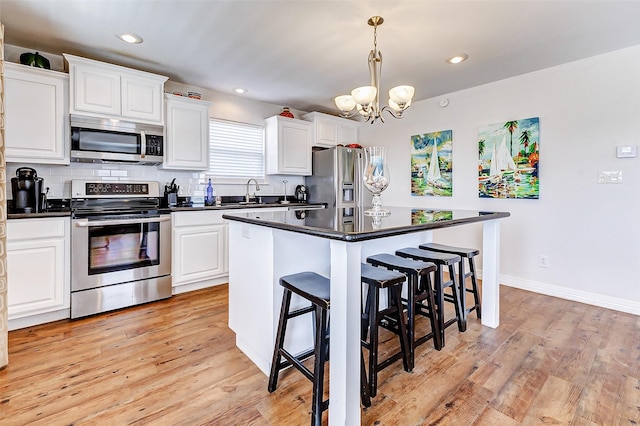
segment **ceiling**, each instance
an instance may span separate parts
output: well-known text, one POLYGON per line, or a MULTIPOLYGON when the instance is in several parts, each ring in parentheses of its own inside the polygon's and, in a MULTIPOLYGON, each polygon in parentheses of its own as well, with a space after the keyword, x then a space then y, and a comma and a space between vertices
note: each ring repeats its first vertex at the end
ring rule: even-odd
POLYGON ((332 98, 369 83, 367 56, 373 45, 373 29, 366 24, 369 17, 380 14, 386 22, 378 29, 378 47, 384 57, 381 81, 381 100, 385 100, 388 89, 399 84, 409 84, 417 87, 414 101, 425 99, 622 48, 640 44, 640 1, 548 1, 543 0, 461 1, 454 0, 392 1, 337 0, 331 1, 296 0, 0 0, 0 21, 5 27, 5 43, 55 54, 65 52, 165 75, 174 81, 227 93, 237 86, 249 89, 245 97, 306 111, 336 112, 332 98), (114 36, 124 32, 133 32, 145 39, 143 44, 128 45, 114 36), (467 53, 470 59, 458 65, 447 64, 446 59, 458 53, 467 53))

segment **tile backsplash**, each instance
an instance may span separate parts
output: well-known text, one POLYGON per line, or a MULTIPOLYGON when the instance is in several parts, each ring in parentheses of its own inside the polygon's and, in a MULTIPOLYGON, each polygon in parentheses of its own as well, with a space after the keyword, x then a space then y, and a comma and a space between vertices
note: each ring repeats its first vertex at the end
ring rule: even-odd
MULTIPOLYGON (((162 192, 165 184, 170 182, 175 178, 180 188, 179 196, 203 196, 208 180, 207 176, 202 172, 193 171, 165 170, 159 166, 123 165, 84 163, 72 163, 68 166, 36 164, 6 163, 7 180, 16 175, 16 170, 20 167, 33 167, 37 172, 38 176, 44 179, 43 192, 48 186, 49 190, 48 198, 71 198, 71 179, 92 179, 104 181, 139 180, 158 181, 162 192)), ((304 178, 299 176, 289 176, 269 175, 264 183, 260 182, 261 190, 259 195, 282 195, 284 190, 283 179, 287 180, 287 195, 293 195, 296 185, 304 183, 304 178)), ((217 195, 226 196, 244 195, 246 191, 246 184, 223 184, 214 182, 217 195)), ((12 199, 11 185, 7 185, 7 198, 12 199)))

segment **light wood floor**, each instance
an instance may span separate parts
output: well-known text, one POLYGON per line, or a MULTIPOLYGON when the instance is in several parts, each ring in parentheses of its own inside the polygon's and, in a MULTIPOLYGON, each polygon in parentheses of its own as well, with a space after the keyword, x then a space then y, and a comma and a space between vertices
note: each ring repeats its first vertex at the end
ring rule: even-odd
MULTIPOLYGON (((137 424, 170 425, 309 425, 311 384, 296 371, 283 373, 276 393, 267 393, 267 378, 234 346, 234 335, 227 327, 227 285, 172 297, 167 300, 76 321, 61 321, 9 333, 10 365, 0 372, 0 425, 114 425, 137 424)), ((397 363, 380 373, 379 394, 362 414, 362 425, 504 425, 527 424, 584 425, 640 425, 640 317, 503 287, 501 303, 501 326, 497 329, 482 327, 472 314, 467 333, 459 334, 455 327, 447 329, 446 347, 439 353, 428 343, 418 348, 415 370, 409 375, 397 363)))

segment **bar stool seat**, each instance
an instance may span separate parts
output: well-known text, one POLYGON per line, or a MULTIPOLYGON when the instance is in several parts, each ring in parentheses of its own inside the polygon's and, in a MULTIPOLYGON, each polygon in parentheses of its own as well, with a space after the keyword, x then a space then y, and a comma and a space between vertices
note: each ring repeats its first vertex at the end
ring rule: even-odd
POLYGON ((402 300, 402 287, 406 278, 404 274, 366 264, 361 264, 361 279, 367 286, 364 310, 363 308, 361 334, 362 344, 369 352, 369 393, 372 398, 377 395, 377 373, 401 358, 405 371, 410 372, 407 331, 404 319, 402 300), (398 335, 401 350, 378 363, 379 327, 383 327, 398 335), (380 292, 385 289, 388 291, 388 303, 386 308, 380 309, 380 292), (370 337, 367 342, 367 333, 370 337))
POLYGON ((397 256, 428 262, 434 262, 437 266, 437 272, 435 282, 435 291, 437 311, 437 316, 442 345, 445 346, 445 329, 456 322, 460 332, 466 331, 466 322, 460 306, 460 297, 455 279, 454 265, 462 260, 460 256, 446 253, 437 252, 411 247, 407 247, 396 251, 397 256), (455 308, 455 317, 445 321, 444 306, 444 301, 452 303, 455 308), (450 280, 445 282, 443 273, 446 266, 449 270, 450 280), (445 288, 451 288, 451 295, 445 294, 445 288))
POLYGON ((428 262, 417 261, 386 253, 382 253, 367 257, 367 263, 377 266, 400 272, 406 275, 408 284, 407 299, 402 299, 407 311, 407 329, 409 348, 409 366, 411 371, 415 364, 415 347, 433 338, 434 346, 437 350, 441 350, 442 346, 437 318, 435 296, 431 282, 430 273, 435 272, 437 268, 435 264, 428 262), (431 331, 417 338, 415 323, 416 315, 428 317, 431 327, 431 331))
MULTIPOLYGON (((275 392, 280 371, 290 366, 294 367, 313 383, 312 410, 311 425, 321 426, 322 422, 322 412, 328 408, 329 400, 323 400, 325 363, 328 358, 329 346, 328 323, 328 314, 330 307, 330 280, 314 272, 302 272, 281 277, 279 281, 284 290, 282 303, 268 386, 268 392, 275 392), (292 354, 283 347, 288 319, 309 313, 313 314, 315 335, 313 348, 296 355, 292 354), (293 293, 309 301, 310 305, 290 312, 291 297, 293 293), (315 357, 313 373, 302 363, 313 355, 315 357)), ((371 405, 368 391, 368 387, 364 373, 364 361, 361 353, 361 393, 363 405, 367 406, 371 405)))
POLYGON ((461 301, 461 305, 466 319, 471 311, 475 310, 477 318, 481 320, 481 311, 480 298, 478 289, 477 276, 474 260, 474 257, 480 254, 479 250, 471 248, 456 247, 437 243, 427 243, 419 245, 419 248, 433 251, 454 254, 466 258, 470 271, 465 273, 465 268, 464 261, 460 261, 458 275, 458 283, 460 287, 461 301), (466 300, 465 293, 472 293, 474 300, 474 305, 466 309, 466 300), (466 286, 467 278, 471 278, 471 288, 466 286))

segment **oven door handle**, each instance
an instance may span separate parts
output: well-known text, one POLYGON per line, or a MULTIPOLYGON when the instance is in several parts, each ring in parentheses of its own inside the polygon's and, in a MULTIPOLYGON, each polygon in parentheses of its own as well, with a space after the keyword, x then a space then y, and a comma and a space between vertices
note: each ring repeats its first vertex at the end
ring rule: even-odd
POLYGON ((87 219, 77 219, 73 220, 74 226, 83 227, 107 226, 110 225, 133 224, 153 223, 158 222, 164 222, 172 220, 169 214, 164 216, 150 218, 128 219, 98 220, 100 221, 90 221, 87 219))

